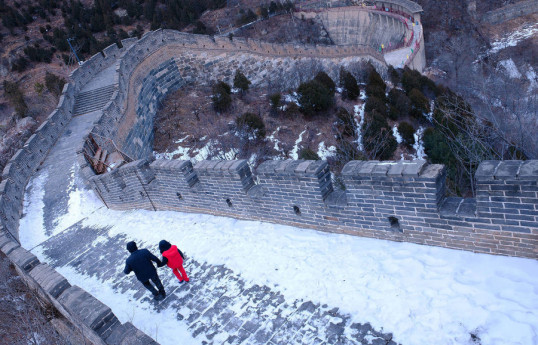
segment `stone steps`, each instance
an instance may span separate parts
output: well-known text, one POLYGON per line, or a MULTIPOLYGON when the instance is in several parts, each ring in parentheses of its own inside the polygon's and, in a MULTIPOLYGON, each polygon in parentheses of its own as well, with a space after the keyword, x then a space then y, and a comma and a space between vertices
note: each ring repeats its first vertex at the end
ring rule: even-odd
POLYGON ((108 85, 103 87, 96 89, 80 93, 76 98, 75 102, 74 111, 74 115, 79 115, 89 113, 93 111, 101 109, 110 99, 113 93, 116 89, 116 85, 108 85))

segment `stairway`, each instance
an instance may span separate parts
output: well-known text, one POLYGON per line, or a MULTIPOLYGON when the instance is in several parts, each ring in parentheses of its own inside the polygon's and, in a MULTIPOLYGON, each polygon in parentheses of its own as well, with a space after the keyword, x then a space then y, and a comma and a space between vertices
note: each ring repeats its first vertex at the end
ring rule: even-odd
POLYGON ((112 95, 116 88, 116 85, 109 85, 103 87, 81 93, 76 97, 74 111, 74 115, 79 115, 89 113, 93 111, 101 109, 110 99, 112 95))

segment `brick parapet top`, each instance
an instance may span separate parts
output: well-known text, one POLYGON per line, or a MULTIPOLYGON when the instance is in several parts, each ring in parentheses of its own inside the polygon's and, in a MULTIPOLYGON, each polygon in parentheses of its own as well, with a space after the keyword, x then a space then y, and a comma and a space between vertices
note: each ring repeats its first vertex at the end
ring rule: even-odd
POLYGON ((270 161, 265 161, 258 166, 256 173, 261 176, 268 175, 277 175, 288 176, 292 175, 297 176, 318 177, 328 166, 327 161, 295 160, 274 160, 270 161))
POLYGON ((522 161, 518 160, 502 161, 495 161, 490 160, 481 162, 475 174, 475 177, 479 183, 496 180, 538 180, 538 160, 534 160, 522 161))
POLYGON ((401 177, 411 178, 434 180, 444 171, 444 165, 428 165, 425 160, 416 160, 414 161, 352 161, 347 163, 342 171, 343 178, 364 177, 371 177, 372 179, 381 178, 403 178, 401 177))
POLYGON ((237 175, 241 170, 250 169, 246 160, 204 160, 199 162, 194 165, 194 169, 197 173, 213 175, 214 174, 224 174, 237 175))
POLYGON ((159 170, 181 170, 188 166, 192 166, 192 163, 188 160, 172 160, 160 159, 153 161, 150 165, 151 167, 156 169, 159 170))

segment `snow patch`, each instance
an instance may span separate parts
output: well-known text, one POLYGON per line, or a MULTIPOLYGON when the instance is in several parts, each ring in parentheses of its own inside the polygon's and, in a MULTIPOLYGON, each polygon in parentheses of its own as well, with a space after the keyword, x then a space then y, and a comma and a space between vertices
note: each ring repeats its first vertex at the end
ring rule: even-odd
POLYGON ((396 123, 392 129, 393 135, 395 138, 398 144, 401 144, 403 140, 399 132, 396 123))
MULTIPOLYGON (((362 129, 364 124, 365 119, 364 118, 364 113, 365 103, 358 105, 354 105, 354 119, 356 127, 356 137, 357 137, 356 141, 358 148, 359 151, 363 151, 364 148, 363 143, 362 129)), ((361 90, 361 94, 362 96, 362 92, 361 90)))
POLYGON ((517 68, 513 60, 511 58, 509 59, 500 61, 499 64, 502 68, 503 67, 509 77, 515 79, 521 78, 521 74, 517 68))
POLYGON ((520 29, 515 31, 508 35, 492 43, 491 46, 492 48, 488 51, 488 55, 497 53, 501 50, 511 46, 515 46, 521 41, 531 37, 538 32, 538 23, 532 23, 534 24, 527 25, 520 29))
POLYGON ((528 92, 530 92, 535 89, 538 88, 538 77, 532 66, 529 66, 529 68, 527 72, 526 71, 526 76, 528 79, 530 83, 528 90, 528 92))
POLYGON ((284 100, 289 103, 294 103, 298 106, 300 106, 300 104, 298 100, 298 94, 295 92, 290 93, 292 94, 285 94, 284 96, 284 100))
POLYGON ((326 147, 325 143, 324 142, 320 142, 318 146, 318 150, 317 153, 321 160, 326 160, 327 158, 328 157, 333 156, 336 152, 336 147, 334 146, 326 147))
POLYGON ((302 137, 303 135, 306 131, 306 129, 302 131, 299 136, 295 143, 295 145, 292 150, 290 154, 290 158, 294 160, 297 160, 298 158, 298 154, 299 148, 300 150, 299 144, 302 140, 302 137))
POLYGON ((424 127, 420 126, 418 130, 414 133, 415 145, 414 143, 413 147, 416 153, 413 156, 414 159, 419 159, 419 160, 427 158, 424 149, 423 137, 424 127))

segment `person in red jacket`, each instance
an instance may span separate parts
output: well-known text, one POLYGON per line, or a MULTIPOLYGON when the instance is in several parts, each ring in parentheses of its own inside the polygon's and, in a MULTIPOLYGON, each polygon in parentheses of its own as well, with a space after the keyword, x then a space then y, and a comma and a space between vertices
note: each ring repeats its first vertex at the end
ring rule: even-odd
POLYGON ((159 249, 163 257, 161 261, 162 261, 162 265, 167 264, 171 268, 173 272, 180 282, 189 282, 189 279, 183 267, 184 254, 183 254, 176 245, 172 245, 165 240, 159 241, 159 249))

